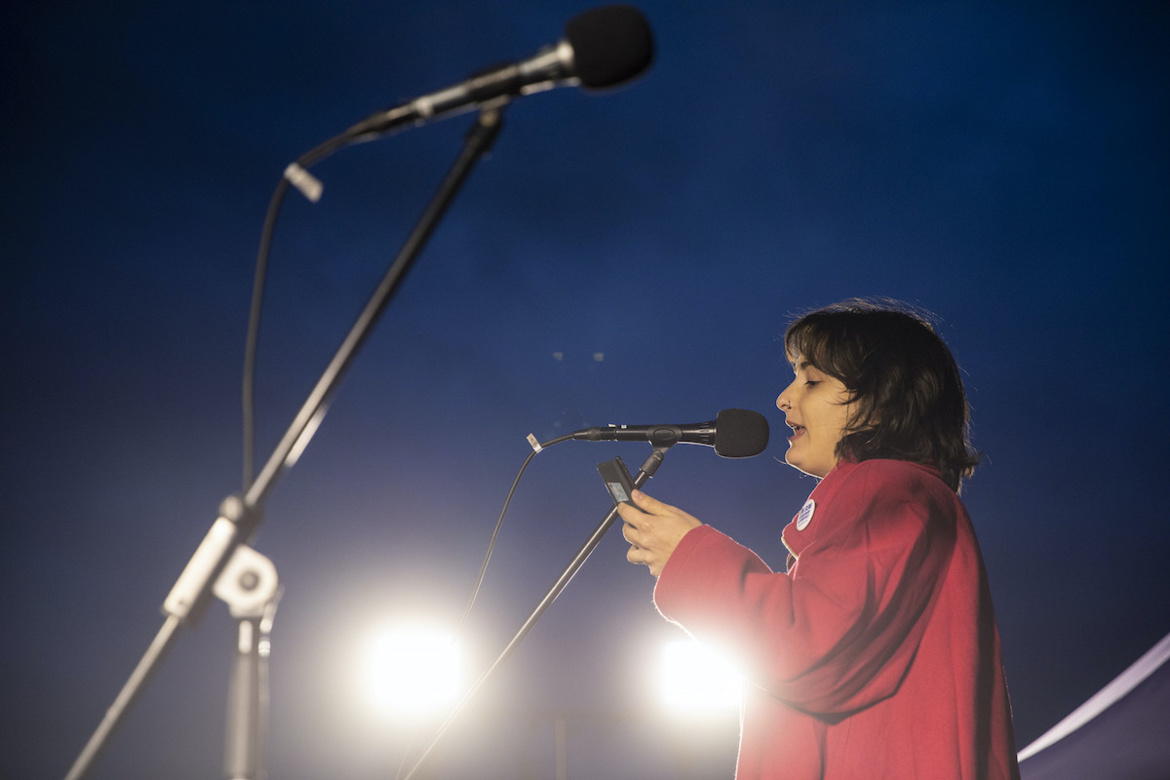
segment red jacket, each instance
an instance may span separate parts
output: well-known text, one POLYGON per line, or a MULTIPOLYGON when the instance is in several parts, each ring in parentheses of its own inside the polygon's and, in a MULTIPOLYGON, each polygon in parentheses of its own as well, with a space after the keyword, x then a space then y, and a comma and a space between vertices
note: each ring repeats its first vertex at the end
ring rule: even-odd
POLYGON ((688 532, 667 562, 655 589, 655 604, 665 617, 682 625, 700 641, 728 651, 747 679, 736 780, 879 780, 996 780, 1019 777, 998 635, 983 563, 968 515, 958 497, 931 468, 892 459, 858 463, 843 461, 817 485, 801 512, 783 531, 783 540, 796 559, 787 573, 773 573, 757 555, 707 525, 688 532))

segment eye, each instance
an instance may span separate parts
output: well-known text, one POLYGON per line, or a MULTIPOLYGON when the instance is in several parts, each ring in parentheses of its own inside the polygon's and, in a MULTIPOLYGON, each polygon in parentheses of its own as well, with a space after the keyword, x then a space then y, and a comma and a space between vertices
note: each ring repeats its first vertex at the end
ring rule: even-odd
POLYGON ((807 387, 808 386, 811 387, 816 385, 820 383, 820 380, 807 379, 805 383, 807 387))

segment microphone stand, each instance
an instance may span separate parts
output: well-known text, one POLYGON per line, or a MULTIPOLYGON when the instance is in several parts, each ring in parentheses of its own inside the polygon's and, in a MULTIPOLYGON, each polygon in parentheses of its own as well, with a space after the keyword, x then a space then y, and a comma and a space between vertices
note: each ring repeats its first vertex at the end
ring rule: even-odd
POLYGON ((247 780, 266 777, 264 757, 267 737, 268 695, 268 660, 271 644, 270 635, 279 594, 275 568, 267 558, 245 546, 240 546, 213 588, 215 595, 228 604, 232 615, 237 621, 237 648, 230 675, 224 762, 225 776, 231 780, 247 780))
POLYGON ((213 590, 232 607, 233 615, 239 619, 236 660, 233 667, 225 767, 230 780, 249 780, 264 776, 258 757, 263 731, 263 705, 266 698, 267 640, 277 590, 275 569, 269 560, 246 545, 260 525, 263 504, 279 477, 292 466, 311 440, 343 375, 478 160, 490 149, 502 126, 502 116, 508 97, 483 104, 477 122, 468 131, 462 150, 372 296, 262 470, 243 497, 231 495, 222 502, 218 516, 163 603, 166 620, 66 776, 66 780, 80 780, 108 740, 174 640, 179 627, 189 619, 196 623, 213 590), (260 594, 266 595, 258 604, 250 602, 260 594), (242 606, 232 599, 242 599, 242 606))
MULTIPOLYGON (((619 516, 616 503, 587 540, 498 657, 491 665, 467 690, 438 729, 420 756, 402 780, 412 780, 430 757, 446 733, 474 696, 527 636, 591 554, 619 516)), ((654 475, 664 459, 665 454, 675 443, 654 445, 653 451, 633 478, 634 487, 640 487, 654 475)))

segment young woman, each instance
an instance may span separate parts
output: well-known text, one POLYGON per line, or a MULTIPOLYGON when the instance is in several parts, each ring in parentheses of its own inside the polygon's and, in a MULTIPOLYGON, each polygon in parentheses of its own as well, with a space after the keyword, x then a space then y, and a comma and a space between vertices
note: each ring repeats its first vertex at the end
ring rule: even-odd
POLYGON ((786 462, 821 480, 781 536, 789 551, 787 572, 773 572, 756 554, 684 512, 639 492, 620 509, 630 562, 647 565, 658 579, 653 597, 660 612, 700 640, 731 655, 746 680, 736 780, 881 780, 995 780, 1019 777, 999 641, 985 571, 971 523, 957 493, 977 461, 967 443, 968 406, 958 369, 949 351, 925 319, 898 306, 851 301, 806 314, 788 327, 784 346, 796 377, 776 401, 792 431, 786 462))

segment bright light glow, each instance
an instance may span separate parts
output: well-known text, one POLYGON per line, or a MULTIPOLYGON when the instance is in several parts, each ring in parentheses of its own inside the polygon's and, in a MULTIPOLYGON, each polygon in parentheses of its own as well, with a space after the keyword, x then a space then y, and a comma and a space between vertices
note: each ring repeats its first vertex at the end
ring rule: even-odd
POLYGON ((400 627, 377 634, 369 646, 360 682, 370 700, 378 710, 392 717, 419 717, 439 711, 452 703, 461 691, 460 662, 458 647, 451 636, 432 629, 419 627, 400 627))
POLYGON ((716 714, 723 715, 729 710, 737 708, 740 700, 742 683, 740 675, 725 659, 690 639, 669 641, 663 648, 660 682, 663 699, 671 710, 690 715, 716 714))

